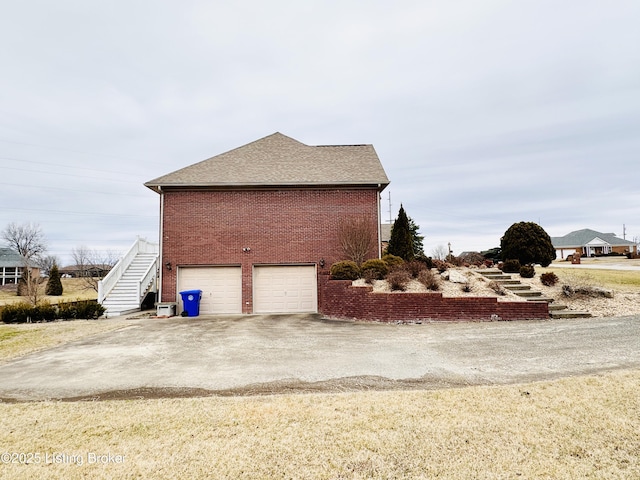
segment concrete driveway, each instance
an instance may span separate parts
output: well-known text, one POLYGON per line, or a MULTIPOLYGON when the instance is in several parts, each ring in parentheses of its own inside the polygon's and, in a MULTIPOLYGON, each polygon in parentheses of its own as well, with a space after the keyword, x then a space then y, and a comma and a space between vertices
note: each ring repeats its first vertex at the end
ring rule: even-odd
POLYGON ((163 397, 273 393, 293 391, 337 391, 361 389, 432 388, 466 385, 523 382, 623 368, 640 367, 640 316, 629 317, 519 322, 464 323, 440 323, 405 325, 327 321, 315 316, 261 316, 203 317, 133 320, 121 329, 25 356, 0 366, 0 398, 6 401, 56 399, 163 397))

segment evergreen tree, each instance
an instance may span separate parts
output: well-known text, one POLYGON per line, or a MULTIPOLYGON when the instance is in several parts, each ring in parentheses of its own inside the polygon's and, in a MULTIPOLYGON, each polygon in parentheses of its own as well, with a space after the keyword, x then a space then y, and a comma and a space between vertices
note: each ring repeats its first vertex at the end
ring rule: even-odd
POLYGON ((55 263, 50 270, 49 279, 45 291, 46 295, 57 296, 61 296, 63 293, 63 287, 61 281, 59 270, 55 263))
POLYGON ((419 257, 424 256, 424 247, 423 243, 424 237, 418 234, 419 227, 411 217, 408 217, 410 233, 411 233, 412 239, 414 256, 419 257))
POLYGON ((533 222, 521 222, 512 224, 501 239, 502 258, 505 260, 516 259, 523 265, 538 263, 545 267, 549 265, 556 257, 556 253, 551 241, 550 237, 542 227, 533 222))
POLYGON ((387 253, 403 258, 406 261, 411 261, 414 257, 414 242, 408 217, 402 205, 401 205, 398 216, 393 225, 389 242, 387 249, 387 253))

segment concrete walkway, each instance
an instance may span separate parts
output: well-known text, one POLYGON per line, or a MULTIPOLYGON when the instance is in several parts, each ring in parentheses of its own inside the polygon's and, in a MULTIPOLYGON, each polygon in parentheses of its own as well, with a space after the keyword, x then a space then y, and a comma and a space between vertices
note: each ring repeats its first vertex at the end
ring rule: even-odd
POLYGON ((417 325, 398 325, 327 321, 315 316, 259 316, 182 318, 134 320, 126 327, 20 358, 0 366, 0 400, 31 400, 81 398, 118 398, 223 394, 277 393, 284 391, 336 391, 367 388, 436 388, 444 386, 522 382, 617 369, 640 367, 640 316, 581 320, 474 323, 437 323, 417 325))

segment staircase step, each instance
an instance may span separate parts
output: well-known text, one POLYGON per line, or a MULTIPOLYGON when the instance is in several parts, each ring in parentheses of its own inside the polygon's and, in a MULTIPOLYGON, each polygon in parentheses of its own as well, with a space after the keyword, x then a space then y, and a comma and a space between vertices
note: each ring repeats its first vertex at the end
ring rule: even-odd
POLYGON ((526 297, 527 301, 534 302, 544 302, 548 303, 550 307, 553 302, 554 302, 554 299, 540 296, 541 297, 526 297))
POLYGON ((495 273, 487 274, 483 273, 482 275, 489 279, 494 280, 508 280, 512 279, 512 276, 510 275, 503 274, 499 273, 495 273))
POLYGON ((566 305, 562 304, 550 304, 549 306, 549 310, 552 311, 557 311, 566 310, 568 307, 566 305))
POLYGON ((531 286, 519 283, 517 284, 512 284, 504 285, 504 288, 513 292, 516 293, 516 291, 526 291, 531 290, 531 286))
POLYGON ((514 291, 513 293, 521 297, 526 298, 542 297, 542 293, 538 291, 514 291))
POLYGON ((575 311, 566 309, 568 310, 554 311, 550 311, 550 316, 555 319, 562 318, 588 318, 593 317, 591 313, 584 311, 575 311))

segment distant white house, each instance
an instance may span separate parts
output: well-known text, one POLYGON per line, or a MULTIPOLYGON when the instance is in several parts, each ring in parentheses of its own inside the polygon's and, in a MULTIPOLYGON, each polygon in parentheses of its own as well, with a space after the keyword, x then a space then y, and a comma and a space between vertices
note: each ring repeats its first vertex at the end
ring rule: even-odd
POLYGON ((552 244, 556 250, 556 258, 563 259, 570 255, 577 255, 590 257, 616 253, 622 254, 631 253, 637 254, 637 246, 634 242, 624 239, 616 237, 614 233, 604 233, 589 229, 581 229, 570 233, 561 237, 551 237, 552 244))
POLYGON ((21 255, 20 255, 15 251, 9 248, 0 247, 0 285, 16 284, 22 276, 24 265, 24 261, 21 255))

